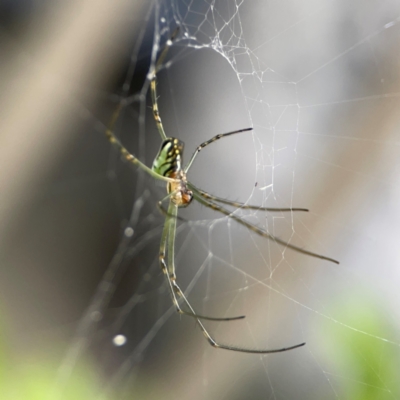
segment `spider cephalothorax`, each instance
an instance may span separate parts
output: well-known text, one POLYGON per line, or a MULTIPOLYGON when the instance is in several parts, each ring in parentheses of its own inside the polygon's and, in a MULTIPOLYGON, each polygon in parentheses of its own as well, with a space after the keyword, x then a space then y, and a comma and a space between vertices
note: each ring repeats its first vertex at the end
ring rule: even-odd
POLYGON ((192 202, 193 198, 193 192, 188 188, 187 183, 186 173, 182 170, 181 170, 173 174, 169 177, 177 179, 177 182, 167 182, 167 190, 168 194, 171 194, 171 199, 174 204, 179 207, 186 207, 192 202))

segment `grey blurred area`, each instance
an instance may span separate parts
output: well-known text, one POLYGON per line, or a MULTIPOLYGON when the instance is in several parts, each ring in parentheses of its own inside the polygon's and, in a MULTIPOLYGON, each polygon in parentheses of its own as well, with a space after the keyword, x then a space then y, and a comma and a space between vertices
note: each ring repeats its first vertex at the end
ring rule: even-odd
MULTIPOLYGON (((339 325, 349 334, 356 330, 361 338, 374 335, 382 356, 391 351, 399 357, 398 290, 398 249, 399 72, 400 8, 396 1, 256 1, 220 2, 212 8, 208 2, 161 2, 157 22, 160 38, 153 37, 155 13, 139 3, 120 1, 95 7, 90 1, 71 3, 23 2, 20 10, 11 9, 18 3, 3 3, 2 15, 7 16, 1 31, 1 118, 0 143, 1 177, 1 306, 9 348, 20 360, 33 349, 54 354, 61 366, 83 318, 111 263, 117 266, 117 280, 100 322, 92 324, 84 354, 91 354, 107 389, 114 385, 143 398, 276 399, 346 398, 346 386, 350 381, 369 382, 349 364, 339 371, 331 352, 340 352, 340 345, 328 335, 339 325), (285 250, 254 235, 214 212, 195 204, 181 214, 188 222, 179 223, 176 258, 178 278, 196 309, 211 315, 246 315, 246 321, 206 325, 221 342, 254 348, 276 348, 307 341, 306 347, 289 352, 261 357, 211 349, 192 319, 174 315, 157 261, 163 219, 155 205, 165 194, 164 186, 121 162, 102 135, 120 95, 133 99, 116 126, 117 132, 129 149, 150 166, 161 142, 152 120, 149 97, 136 101, 146 77, 154 42, 164 43, 178 22, 182 30, 167 59, 171 61, 158 75, 159 108, 167 134, 184 140, 187 158, 197 145, 217 134, 253 125, 255 134, 235 136, 204 149, 190 171, 189 179, 205 190, 222 197, 253 204, 310 208, 309 214, 265 215, 256 211, 245 217, 299 246, 340 260, 338 266, 285 250), (358 309, 347 319, 336 307, 342 301, 349 306, 364 300, 373 303, 393 330, 382 337, 356 323, 358 309), (118 348, 111 343, 115 334, 126 335, 127 344, 118 348), (126 89, 123 81, 133 61, 136 67, 126 89), (131 226, 132 237, 123 234, 131 226)), ((398 388, 384 381, 380 398, 396 398, 398 388)))
MULTIPOLYGON (((22 358, 32 351, 42 348, 61 353, 66 347, 59 344, 70 341, 76 325, 98 282, 118 240, 119 223, 112 213, 112 203, 106 177, 108 146, 100 139, 95 146, 90 139, 99 135, 94 126, 93 112, 101 113, 98 100, 114 86, 120 69, 126 61, 122 56, 131 45, 130 36, 136 34, 144 7, 140 2, 117 1, 112 4, 108 2, 74 2, 18 1, 1 3, 1 122, 0 154, 1 166, 1 275, 2 318, 5 322, 7 342, 15 355, 22 358), (111 231, 115 232, 114 239, 106 246, 111 231), (102 198, 105 202, 93 203, 93 198, 102 198)), ((97 121, 105 123, 106 117, 97 121)))

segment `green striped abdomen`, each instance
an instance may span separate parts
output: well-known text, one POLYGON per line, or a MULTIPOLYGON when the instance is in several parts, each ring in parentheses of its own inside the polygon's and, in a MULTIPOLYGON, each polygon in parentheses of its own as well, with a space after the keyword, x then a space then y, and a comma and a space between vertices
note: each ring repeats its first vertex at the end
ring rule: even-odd
POLYGON ((183 142, 175 138, 167 138, 162 144, 160 149, 153 163, 152 170, 157 173, 163 176, 168 177, 175 176, 177 172, 182 171, 182 155, 184 146, 183 142))

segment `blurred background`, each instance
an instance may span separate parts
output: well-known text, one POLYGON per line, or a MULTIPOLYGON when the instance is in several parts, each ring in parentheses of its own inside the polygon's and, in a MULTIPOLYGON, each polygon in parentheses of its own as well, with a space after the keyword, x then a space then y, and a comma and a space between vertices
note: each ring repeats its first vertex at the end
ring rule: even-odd
POLYGON ((1 1, 0 6, 1 98, 0 117, 0 215, 0 395, 7 399, 178 399, 182 398, 235 399, 399 399, 398 373, 400 366, 398 221, 399 217, 399 73, 400 7, 396 1, 238 1, 105 1, 49 2, 45 0, 1 1), (188 176, 196 186, 218 196, 264 207, 308 207, 309 213, 270 213, 232 209, 238 216, 299 247, 340 260, 338 265, 294 252, 256 235, 228 218, 194 203, 180 214, 185 220, 178 222, 176 257, 178 281, 198 313, 214 316, 247 315, 244 321, 205 324, 220 343, 256 349, 285 347, 306 342, 301 349, 270 355, 242 354, 211 348, 192 318, 176 316, 157 260, 163 219, 155 204, 165 196, 165 185, 124 163, 103 135, 117 104, 125 102, 114 131, 131 151, 150 167, 161 141, 152 117, 148 73, 157 55, 177 26, 181 28, 158 75, 159 108, 167 135, 184 140, 186 161, 197 145, 219 133, 253 126, 254 131, 220 140, 201 151, 188 176))

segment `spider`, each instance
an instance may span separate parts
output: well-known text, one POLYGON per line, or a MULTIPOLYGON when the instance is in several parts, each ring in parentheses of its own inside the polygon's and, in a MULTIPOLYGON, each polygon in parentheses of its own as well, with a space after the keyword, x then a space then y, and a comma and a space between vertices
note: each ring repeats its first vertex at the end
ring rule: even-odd
POLYGON ((186 166, 182 166, 184 143, 176 138, 166 136, 158 109, 156 86, 156 76, 161 67, 162 63, 178 32, 176 29, 159 56, 150 72, 150 86, 153 116, 157 127, 162 139, 162 144, 151 168, 148 167, 126 149, 113 132, 115 124, 119 116, 122 105, 122 101, 114 112, 109 126, 106 130, 106 135, 111 144, 116 147, 125 160, 144 171, 156 179, 165 181, 167 186, 167 196, 158 202, 158 206, 165 216, 165 220, 161 238, 159 254, 159 262, 166 279, 172 300, 177 312, 195 318, 201 330, 212 347, 239 352, 264 354, 288 351, 305 345, 305 343, 296 344, 292 346, 274 349, 254 349, 238 347, 217 342, 211 335, 203 324, 202 320, 219 321, 229 321, 243 319, 245 316, 223 318, 211 317, 196 313, 178 284, 175 272, 175 240, 178 215, 178 209, 189 206, 193 200, 234 220, 259 235, 297 252, 310 256, 336 263, 339 263, 334 259, 308 251, 284 241, 270 234, 266 231, 246 221, 225 208, 220 204, 225 204, 237 208, 276 212, 309 211, 302 208, 267 208, 230 201, 210 194, 198 188, 187 179, 187 174, 197 155, 202 149, 220 139, 236 134, 250 131, 254 128, 248 128, 217 135, 199 145, 186 166), (166 200, 170 201, 166 210, 162 207, 162 203, 166 200), (186 306, 187 310, 182 309, 178 299, 179 297, 186 306))

